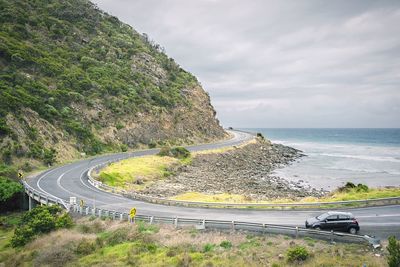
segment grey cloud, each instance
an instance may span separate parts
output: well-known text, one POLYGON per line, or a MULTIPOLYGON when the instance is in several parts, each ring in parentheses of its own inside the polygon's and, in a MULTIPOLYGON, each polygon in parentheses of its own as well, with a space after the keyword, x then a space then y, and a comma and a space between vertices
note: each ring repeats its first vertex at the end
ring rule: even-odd
POLYGON ((150 37, 166 48, 168 54, 186 69, 197 76, 205 89, 209 92, 220 119, 225 126, 258 127, 400 127, 399 113, 400 109, 400 3, 396 1, 333 1, 311 0, 307 1, 221 0, 199 0, 195 1, 177 0, 156 1, 152 0, 95 0, 99 7, 133 26, 137 31, 148 33, 150 37))

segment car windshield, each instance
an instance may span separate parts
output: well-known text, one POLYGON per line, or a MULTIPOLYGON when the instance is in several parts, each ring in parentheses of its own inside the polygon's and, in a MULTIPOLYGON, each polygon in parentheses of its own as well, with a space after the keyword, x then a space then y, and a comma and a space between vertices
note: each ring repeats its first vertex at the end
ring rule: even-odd
POLYGON ((327 213, 323 213, 325 214, 322 214, 316 217, 318 220, 324 220, 330 215, 327 213))

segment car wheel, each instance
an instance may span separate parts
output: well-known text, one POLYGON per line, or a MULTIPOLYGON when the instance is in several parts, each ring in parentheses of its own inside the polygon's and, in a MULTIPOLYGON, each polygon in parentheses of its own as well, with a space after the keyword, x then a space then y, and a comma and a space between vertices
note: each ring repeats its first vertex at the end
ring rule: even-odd
POLYGON ((352 227, 350 227, 348 231, 349 231, 350 234, 356 234, 357 232, 356 228, 352 227))
POLYGON ((318 231, 322 229, 318 226, 313 228, 315 229, 313 230, 318 230, 318 231))

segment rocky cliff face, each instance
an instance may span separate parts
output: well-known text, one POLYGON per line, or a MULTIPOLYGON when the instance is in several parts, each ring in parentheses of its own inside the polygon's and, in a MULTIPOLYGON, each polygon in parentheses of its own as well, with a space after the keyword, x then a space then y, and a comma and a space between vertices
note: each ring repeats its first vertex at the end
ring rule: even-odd
POLYGON ((139 34, 130 26, 100 10, 91 2, 83 0, 27 1, 22 0, 12 1, 0 0, 0 150, 2 163, 22 165, 29 160, 31 164, 48 163, 75 158, 84 154, 94 154, 110 151, 124 151, 130 148, 211 141, 226 137, 226 133, 219 124, 208 95, 193 75, 184 70, 172 59, 166 55, 163 48, 150 40, 146 34, 139 34))

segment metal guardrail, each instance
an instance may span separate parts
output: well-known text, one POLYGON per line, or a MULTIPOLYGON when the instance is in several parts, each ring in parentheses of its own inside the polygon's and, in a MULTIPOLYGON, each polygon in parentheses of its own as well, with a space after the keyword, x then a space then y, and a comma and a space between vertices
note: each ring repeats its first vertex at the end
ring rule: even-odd
POLYGON ((199 219, 173 217, 151 216, 138 214, 132 219, 130 218, 128 213, 107 210, 74 204, 75 205, 71 205, 70 212, 71 212, 85 216, 93 216, 105 219, 108 218, 114 220, 127 221, 134 223, 139 221, 151 224, 168 224, 172 225, 176 228, 184 226, 193 226, 198 230, 212 229, 238 231, 247 231, 268 234, 283 234, 297 237, 312 237, 324 240, 341 242, 360 243, 370 242, 371 238, 367 236, 355 235, 346 233, 342 233, 330 231, 324 231, 308 229, 301 227, 296 227, 271 224, 234 221, 199 219))
POLYGON ((306 236, 330 241, 358 243, 365 243, 376 244, 377 240, 368 236, 355 235, 344 233, 313 230, 300 227, 260 223, 235 221, 199 219, 172 217, 153 216, 138 214, 131 220, 128 213, 87 206, 81 206, 75 203, 70 203, 63 199, 45 194, 33 188, 24 181, 22 183, 25 188, 25 192, 33 199, 43 205, 60 205, 69 212, 79 214, 85 216, 93 216, 103 218, 109 218, 113 220, 128 221, 134 222, 141 221, 151 224, 169 224, 173 225, 177 228, 180 226, 194 226, 200 230, 210 229, 227 230, 238 230, 262 233, 279 234, 290 235, 296 237, 304 237, 306 236))
POLYGON ((110 161, 95 166, 90 169, 87 174, 89 183, 99 189, 133 199, 151 203, 172 206, 194 207, 213 208, 248 208, 271 209, 308 209, 312 208, 325 209, 330 209, 340 207, 350 207, 354 206, 358 207, 363 206, 370 206, 393 205, 400 204, 400 197, 381 198, 375 199, 358 200, 346 201, 324 202, 296 203, 234 203, 212 202, 201 202, 191 201, 173 200, 145 195, 130 191, 125 190, 107 185, 93 178, 92 173, 94 171, 98 171, 106 165, 119 161, 119 160, 110 161))
POLYGON ((69 203, 68 203, 62 199, 54 196, 50 196, 39 191, 30 186, 29 184, 24 181, 22 181, 22 183, 25 189, 25 191, 28 196, 36 201, 41 204, 50 205, 60 205, 64 208, 68 210, 69 210, 69 203))

